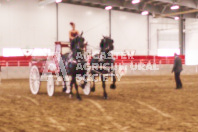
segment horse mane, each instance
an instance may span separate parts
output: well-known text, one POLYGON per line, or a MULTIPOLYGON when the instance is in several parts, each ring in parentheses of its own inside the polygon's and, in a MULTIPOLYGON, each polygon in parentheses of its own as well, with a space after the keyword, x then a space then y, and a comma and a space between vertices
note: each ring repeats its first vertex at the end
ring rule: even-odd
MULTIPOLYGON (((108 39, 106 40, 112 40, 112 44, 114 41, 110 38, 112 37, 107 36, 103 36, 103 39, 101 39, 100 46, 101 50, 104 46, 104 43, 106 43, 104 40, 108 39)), ((110 49, 113 50, 115 48, 110 49)))

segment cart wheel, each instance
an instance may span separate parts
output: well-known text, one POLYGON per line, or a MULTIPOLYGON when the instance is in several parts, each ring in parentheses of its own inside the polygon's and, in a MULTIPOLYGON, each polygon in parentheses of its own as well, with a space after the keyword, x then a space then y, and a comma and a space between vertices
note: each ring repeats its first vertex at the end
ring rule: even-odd
POLYGON ((85 86, 83 90, 83 91, 85 95, 89 95, 91 90, 90 91, 91 83, 88 81, 85 86))
POLYGON ((54 92, 54 80, 53 75, 49 75, 51 76, 48 76, 47 85, 47 90, 48 96, 51 96, 49 97, 53 96, 54 92))
POLYGON ((70 84, 71 80, 71 76, 66 75, 68 76, 64 77, 66 78, 66 86, 67 88, 66 93, 69 94, 71 90, 70 84))
POLYGON ((29 81, 30 89, 31 93, 35 95, 38 94, 40 87, 40 74, 37 66, 32 66, 30 70, 29 81))

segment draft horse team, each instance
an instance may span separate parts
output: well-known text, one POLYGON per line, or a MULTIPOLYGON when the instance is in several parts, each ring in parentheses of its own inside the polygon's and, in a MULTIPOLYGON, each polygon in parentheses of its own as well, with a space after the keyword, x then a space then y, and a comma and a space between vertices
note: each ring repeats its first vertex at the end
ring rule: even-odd
POLYGON ((90 68, 91 70, 89 72, 87 68, 79 69, 78 70, 78 65, 88 65, 87 61, 84 55, 83 54, 85 54, 84 48, 85 50, 85 40, 82 36, 82 32, 81 34, 75 37, 71 42, 71 47, 70 45, 71 52, 66 54, 62 55, 63 63, 64 61, 67 76, 71 76, 71 80, 69 85, 65 85, 68 83, 64 80, 64 85, 63 92, 68 91, 69 89, 69 93, 71 97, 73 95, 72 88, 74 86, 76 90, 76 95, 77 99, 81 100, 81 97, 78 90, 78 85, 76 80, 78 75, 79 76, 80 75, 85 78, 83 79, 84 81, 80 86, 84 89, 88 82, 88 76, 84 75, 89 74, 91 76, 93 81, 93 85, 91 89, 91 93, 95 91, 95 76, 100 75, 104 92, 103 95, 105 100, 109 96, 107 96, 105 80, 104 74, 108 74, 113 77, 113 82, 110 87, 111 89, 115 89, 116 88, 115 81, 116 83, 115 69, 113 68, 114 62, 113 55, 109 52, 114 49, 113 42, 114 42, 111 38, 107 37, 103 37, 103 38, 100 43, 100 53, 93 56, 92 56, 89 67, 92 67, 90 68), (76 57, 79 55, 77 54, 82 54, 83 58, 81 57, 76 57), (105 63, 105 67, 100 67, 104 65, 105 63))
POLYGON ((114 89, 116 88, 115 81, 116 83, 115 71, 113 67, 112 67, 114 64, 114 60, 110 52, 110 51, 114 49, 113 42, 112 38, 107 37, 103 37, 103 38, 100 43, 100 53, 95 55, 91 58, 90 65, 91 69, 89 72, 87 68, 79 69, 77 68, 78 64, 83 66, 88 64, 86 59, 81 57, 77 57, 79 53, 84 55, 85 44, 84 42, 85 40, 82 36, 82 34, 77 36, 71 41, 71 52, 64 55, 62 57, 66 69, 67 75, 71 76, 71 78, 70 85, 66 85, 65 81, 63 90, 64 92, 68 90, 69 87, 70 91, 69 93, 71 97, 73 95, 72 88, 74 86, 76 90, 76 95, 77 99, 81 100, 80 93, 79 95, 78 89, 78 85, 76 79, 77 75, 81 75, 84 79, 84 83, 80 84, 83 90, 84 88, 88 82, 86 74, 90 74, 93 78, 93 85, 91 89, 92 92, 96 91, 95 90, 95 77, 100 74, 100 75, 102 82, 102 86, 104 91, 103 95, 106 100, 108 96, 107 96, 105 80, 106 78, 102 75, 105 74, 109 74, 113 76, 113 82, 110 87, 110 88, 114 89), (100 66, 104 64, 109 65, 105 67, 96 67, 96 65, 100 66))

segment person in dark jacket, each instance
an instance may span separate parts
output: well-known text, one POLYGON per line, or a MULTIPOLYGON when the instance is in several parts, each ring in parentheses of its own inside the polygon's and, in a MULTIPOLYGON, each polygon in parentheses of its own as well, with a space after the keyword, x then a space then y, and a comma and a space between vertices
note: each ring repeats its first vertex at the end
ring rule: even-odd
POLYGON ((182 61, 180 57, 175 53, 174 56, 175 56, 173 69, 172 70, 172 74, 174 71, 176 84, 176 89, 178 89, 182 88, 182 83, 180 78, 180 74, 183 69, 182 66, 182 61))

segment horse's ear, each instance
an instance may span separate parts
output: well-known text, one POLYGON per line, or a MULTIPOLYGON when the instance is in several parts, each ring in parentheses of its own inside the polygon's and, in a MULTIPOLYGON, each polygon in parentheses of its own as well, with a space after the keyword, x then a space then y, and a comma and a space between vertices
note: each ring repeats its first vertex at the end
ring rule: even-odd
POLYGON ((83 34, 83 30, 80 35, 81 37, 83 34))
POLYGON ((104 47, 103 40, 102 38, 100 45, 100 48, 103 48, 104 47))
POLYGON ((103 42, 106 43, 106 40, 104 36, 103 42))

